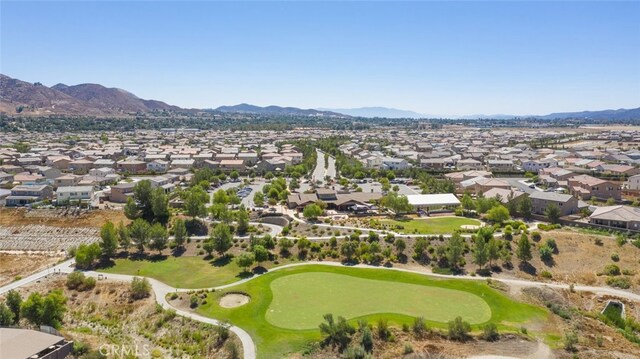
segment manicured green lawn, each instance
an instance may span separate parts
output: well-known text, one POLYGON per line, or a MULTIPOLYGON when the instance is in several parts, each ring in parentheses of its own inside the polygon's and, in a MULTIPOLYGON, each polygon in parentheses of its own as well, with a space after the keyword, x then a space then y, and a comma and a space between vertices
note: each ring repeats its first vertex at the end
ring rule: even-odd
POLYGON ((216 262, 210 259, 202 259, 204 257, 184 256, 182 257, 168 257, 162 260, 154 260, 116 259, 114 266, 107 268, 97 269, 101 272, 144 276, 154 278, 174 287, 181 288, 205 288, 218 286, 231 283, 242 279, 239 275, 242 271, 233 260, 224 263, 216 262))
POLYGON ((432 327, 445 328, 448 320, 459 315, 473 323, 473 328, 477 330, 481 324, 492 322, 497 324, 500 330, 516 331, 526 322, 544 320, 548 314, 545 309, 514 301, 480 281, 439 279, 418 274, 397 271, 315 265, 307 265, 274 271, 237 286, 208 294, 207 303, 197 309, 200 314, 218 319, 226 320, 248 331, 257 345, 259 358, 281 358, 287 354, 303 351, 308 344, 321 338, 317 327, 322 321, 322 315, 328 313, 344 317, 354 324, 359 318, 374 322, 380 318, 386 318, 393 326, 412 322, 416 316, 423 316, 432 327), (237 308, 221 308, 218 300, 226 293, 239 291, 248 294, 251 298, 249 303, 237 308))
POLYGON ((354 318, 377 313, 394 313, 417 317, 422 316, 436 322, 447 322, 458 316, 473 324, 485 322, 491 318, 491 310, 486 302, 478 296, 468 292, 430 286, 360 278, 348 275, 322 272, 310 272, 291 275, 276 279, 271 284, 273 299, 266 313, 267 321, 276 326, 289 329, 315 329, 323 319, 324 314, 332 312, 348 318, 354 318))
POLYGON ((380 223, 390 225, 394 231, 407 234, 419 233, 422 234, 450 234, 464 225, 481 225, 480 221, 473 219, 461 217, 434 217, 432 218, 408 219, 401 219, 397 220, 393 219, 386 219, 380 220, 380 223), (397 227, 395 226, 401 226, 402 228, 397 227))

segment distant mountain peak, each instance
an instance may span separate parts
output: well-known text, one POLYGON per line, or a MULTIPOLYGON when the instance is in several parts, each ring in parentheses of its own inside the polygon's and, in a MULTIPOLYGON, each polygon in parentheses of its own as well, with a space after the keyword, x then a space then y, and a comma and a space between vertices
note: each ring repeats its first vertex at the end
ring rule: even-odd
POLYGON ((317 108, 318 110, 335 112, 355 117, 360 117, 373 118, 377 117, 382 118, 417 118, 438 117, 436 116, 430 116, 412 111, 376 106, 372 107, 350 108, 344 109, 317 108))
POLYGON ((215 109, 215 111, 234 113, 248 113, 264 115, 278 115, 301 116, 337 117, 349 117, 342 114, 330 111, 325 111, 313 109, 302 109, 294 107, 284 107, 273 105, 263 107, 244 103, 231 106, 221 106, 215 109))

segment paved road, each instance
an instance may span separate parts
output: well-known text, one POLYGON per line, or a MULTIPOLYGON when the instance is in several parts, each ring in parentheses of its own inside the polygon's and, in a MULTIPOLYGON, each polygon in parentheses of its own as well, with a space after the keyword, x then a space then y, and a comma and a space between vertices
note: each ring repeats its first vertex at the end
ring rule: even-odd
POLYGON ((326 170, 326 175, 332 178, 335 178, 337 173, 335 163, 336 162, 334 157, 330 156, 329 155, 328 166, 326 170))
POLYGON ((324 163, 325 153, 317 149, 316 148, 317 158, 316 166, 312 174, 312 176, 311 181, 315 183, 316 181, 320 181, 324 184, 325 173, 326 171, 324 165, 324 163))

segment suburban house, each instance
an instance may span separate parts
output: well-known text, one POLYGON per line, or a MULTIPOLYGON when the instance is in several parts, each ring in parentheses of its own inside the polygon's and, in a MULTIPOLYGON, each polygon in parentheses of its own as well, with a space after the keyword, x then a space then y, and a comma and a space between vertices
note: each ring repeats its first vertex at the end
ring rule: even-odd
POLYGON ((234 170, 240 172, 244 172, 246 169, 246 167, 243 160, 229 159, 224 159, 219 162, 219 169, 226 172, 231 172, 234 170))
POLYGON ((495 160, 487 160, 487 166, 488 170, 492 171, 501 172, 511 172, 515 170, 515 165, 513 161, 511 160, 493 159, 495 160))
POLYGON ((42 359, 63 359, 71 355, 73 348, 73 342, 67 340, 55 330, 55 335, 42 331, 26 329, 12 328, 0 328, 0 358, 7 359, 19 358, 42 359))
POLYGON ((11 194, 6 199, 6 206, 23 206, 48 199, 53 199, 53 191, 51 186, 45 185, 19 185, 11 188, 11 194))
POLYGON ((122 172, 126 172, 134 174, 146 172, 147 168, 147 164, 145 162, 137 160, 126 160, 117 163, 117 167, 118 171, 122 172))
POLYGON ((116 185, 111 187, 110 200, 111 202, 120 203, 125 203, 129 197, 133 195, 134 188, 136 183, 132 182, 130 183, 125 183, 116 185))
POLYGON ((629 177, 626 183, 627 188, 631 190, 640 190, 640 175, 635 175, 630 177, 629 177))
POLYGON ((401 170, 406 169, 410 167, 409 163, 404 159, 386 157, 382 159, 382 167, 386 169, 393 170, 401 170))
POLYGON ((524 171, 531 172, 537 173, 541 170, 546 168, 555 167, 559 164, 555 159, 543 159, 541 160, 527 160, 522 162, 521 165, 524 171))
POLYGON ((577 213, 578 211, 578 199, 572 195, 549 192, 537 191, 533 191, 530 196, 532 203, 532 212, 535 214, 544 215, 546 208, 553 203, 559 207, 561 215, 564 216, 577 213))
POLYGON ((484 166, 483 166, 482 162, 479 161, 471 158, 466 158, 468 159, 462 159, 456 162, 456 167, 457 169, 462 171, 467 170, 482 170, 484 166))
POLYGON ((169 169, 169 162, 164 160, 153 160, 155 161, 148 162, 147 165, 147 171, 151 172, 160 173, 164 173, 168 171, 169 169))
POLYGON ((94 190, 92 186, 73 186, 69 187, 59 187, 56 191, 56 200, 58 205, 70 204, 79 203, 90 203, 91 199, 93 198, 94 190))
POLYGON ((83 177, 78 175, 72 174, 65 174, 65 175, 58 177, 54 179, 54 187, 58 188, 59 187, 75 186, 79 183, 82 178, 83 177))
POLYGON ((625 229, 640 230, 640 209, 628 206, 617 205, 615 206, 598 207, 589 217, 589 223, 593 224, 625 229))
POLYGON ((519 202, 523 197, 527 196, 525 192, 518 190, 506 189, 497 187, 493 187, 482 194, 486 198, 494 198, 498 199, 501 203, 506 204, 512 202, 519 202))
POLYGON ((90 172, 88 171, 94 167, 94 161, 93 161, 86 159, 77 159, 79 160, 74 160, 68 163, 68 170, 73 172, 76 173, 80 173, 84 174, 90 172))
POLYGON ((604 200, 611 198, 615 200, 621 200, 621 190, 620 186, 610 181, 600 179, 587 175, 578 175, 568 179, 569 191, 574 197, 586 200, 593 198, 604 200))

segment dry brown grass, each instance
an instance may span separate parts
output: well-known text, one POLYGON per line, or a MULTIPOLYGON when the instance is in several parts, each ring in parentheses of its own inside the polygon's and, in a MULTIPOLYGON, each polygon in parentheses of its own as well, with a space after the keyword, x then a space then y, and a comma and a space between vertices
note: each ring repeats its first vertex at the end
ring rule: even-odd
POLYGON ((50 267, 64 258, 58 253, 0 253, 0 286, 7 284, 13 281, 19 276, 24 277, 37 272, 45 268, 50 267))
MULTIPOLYGON (((634 288, 638 288, 640 276, 640 249, 629 243, 621 247, 617 245, 615 237, 593 234, 588 234, 570 230, 556 230, 548 232, 541 232, 542 240, 532 249, 534 257, 530 263, 536 268, 538 274, 545 270, 553 273, 553 280, 569 283, 576 283, 588 285, 605 285, 606 276, 597 276, 607 264, 616 264, 622 270, 630 270, 635 273, 629 277, 634 288), (558 253, 553 255, 553 263, 544 263, 539 257, 538 248, 549 238, 555 239, 558 247, 558 253), (615 262, 610 258, 615 252, 619 257, 619 261, 615 262), (602 245, 596 245, 596 239, 602 240, 602 245)), ((518 276, 531 278, 531 276, 519 270, 513 272, 518 276)))
POLYGON ((126 225, 129 221, 125 216, 123 211, 109 210, 95 210, 83 213, 77 216, 70 215, 64 216, 57 216, 55 210, 34 210, 28 211, 23 208, 0 208, 0 225, 11 226, 19 225, 38 224, 57 227, 90 227, 99 228, 108 220, 117 223, 123 221, 126 225))

